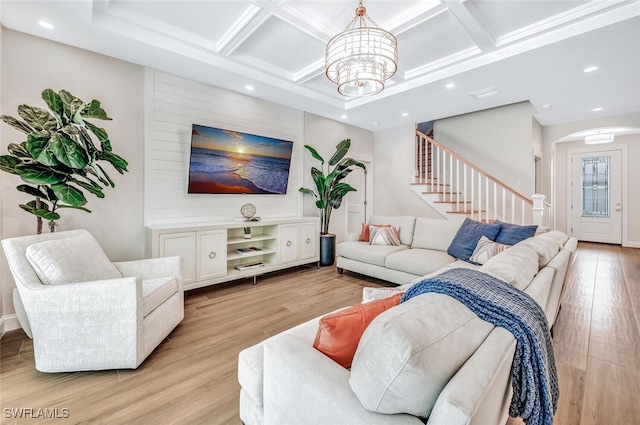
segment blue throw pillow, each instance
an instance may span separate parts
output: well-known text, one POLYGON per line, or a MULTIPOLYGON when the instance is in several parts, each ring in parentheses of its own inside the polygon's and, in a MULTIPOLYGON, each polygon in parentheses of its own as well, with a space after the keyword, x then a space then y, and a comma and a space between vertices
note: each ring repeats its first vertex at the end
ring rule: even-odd
POLYGON ((494 242, 501 228, 501 223, 482 223, 466 218, 448 248, 447 253, 452 256, 461 260, 468 261, 475 249, 478 242, 483 235, 494 242))
POLYGON ((494 242, 496 242, 507 245, 514 245, 519 242, 530 237, 534 236, 538 226, 536 225, 532 225, 522 226, 514 224, 501 222, 495 222, 501 224, 501 228, 494 242))

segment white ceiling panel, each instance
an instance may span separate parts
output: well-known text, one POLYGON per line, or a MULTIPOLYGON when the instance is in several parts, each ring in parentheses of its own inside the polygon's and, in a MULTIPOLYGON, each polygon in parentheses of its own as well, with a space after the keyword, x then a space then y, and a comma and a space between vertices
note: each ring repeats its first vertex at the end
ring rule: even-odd
POLYGON ((464 3, 486 26, 492 35, 496 38, 534 24, 552 19, 574 9, 578 8, 590 2, 582 0, 556 1, 536 1, 526 0, 506 1, 484 0, 471 0, 464 3))
POLYGON ((292 80, 296 80, 301 72, 311 67, 318 67, 323 58, 324 50, 324 43, 300 28, 274 15, 272 15, 259 26, 251 34, 230 56, 253 66, 266 66, 274 70, 278 70, 285 77, 292 80))
POLYGON ((399 43, 398 72, 379 95, 363 98, 344 98, 324 75, 325 42, 344 29, 354 16, 357 0, 0 0, 0 22, 4 28, 28 33, 234 91, 242 91, 248 83, 256 88, 249 95, 339 120, 346 112, 350 124, 374 130, 410 121, 418 122, 529 99, 540 112, 537 116, 542 124, 589 118, 594 113, 585 105, 590 97, 613 114, 640 110, 640 54, 640 0, 363 0, 369 16, 383 28, 395 34, 399 43), (480 102, 467 93, 486 87, 496 87, 500 94, 480 102), (56 29, 47 31, 37 24, 40 19, 51 21, 56 29), (583 68, 597 64, 600 70, 585 77, 583 68), (401 118, 398 107, 410 114, 401 118), (542 104, 553 104, 542 111, 542 104), (444 88, 450 82, 454 87, 444 88))
POLYGON ((231 28, 234 23, 239 20, 248 9, 256 7, 253 3, 246 1, 227 1, 224 8, 219 7, 215 2, 193 1, 180 1, 178 8, 174 2, 160 1, 147 1, 113 0, 108 4, 110 8, 119 8, 124 12, 129 13, 132 18, 137 17, 141 23, 154 20, 159 24, 182 29, 196 36, 218 43, 231 28))
POLYGON ((475 43, 466 30, 449 10, 444 10, 405 31, 398 35, 399 55, 402 56, 400 74, 406 72, 408 78, 419 75, 432 69, 437 64, 442 67, 443 61, 454 61, 462 55, 466 55, 467 52, 479 52, 475 43))

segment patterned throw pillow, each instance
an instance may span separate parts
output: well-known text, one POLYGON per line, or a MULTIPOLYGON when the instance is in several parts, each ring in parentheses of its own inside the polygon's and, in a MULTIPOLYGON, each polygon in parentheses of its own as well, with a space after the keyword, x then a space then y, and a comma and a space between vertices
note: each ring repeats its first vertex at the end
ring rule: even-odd
POLYGON ((363 290, 362 304, 377 300, 386 298, 391 297, 405 291, 405 288, 401 287, 364 287, 363 290))
MULTIPOLYGON (((362 223, 361 233, 359 239, 359 241, 368 242, 370 241, 370 225, 366 223, 362 223)), ((391 225, 387 224, 381 224, 375 226, 382 227, 388 227, 391 225)))
POLYGON ((370 232, 369 245, 390 245, 397 246, 401 244, 399 236, 399 228, 391 226, 376 226, 370 225, 370 232))
POLYGON ((491 241, 488 237, 482 236, 478 242, 474 251, 468 261, 480 264, 484 264, 492 257, 502 252, 511 246, 491 241))

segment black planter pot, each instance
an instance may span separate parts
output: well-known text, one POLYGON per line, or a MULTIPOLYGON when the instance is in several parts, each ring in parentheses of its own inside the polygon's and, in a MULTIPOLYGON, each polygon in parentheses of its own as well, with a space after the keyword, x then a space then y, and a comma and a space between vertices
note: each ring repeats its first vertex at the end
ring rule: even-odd
POLYGON ((335 234, 320 234, 320 266, 330 266, 334 264, 335 258, 335 234))

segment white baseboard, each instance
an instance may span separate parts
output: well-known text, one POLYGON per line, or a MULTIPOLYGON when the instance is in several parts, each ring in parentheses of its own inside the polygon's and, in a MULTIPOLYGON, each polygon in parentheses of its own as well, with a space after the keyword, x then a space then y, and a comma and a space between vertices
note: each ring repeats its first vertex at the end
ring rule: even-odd
POLYGON ((10 314, 12 315, 8 315, 0 317, 0 337, 4 335, 6 332, 18 329, 22 329, 15 314, 10 314))
POLYGON ((636 248, 640 248, 640 242, 630 241, 626 241, 626 243, 623 243, 624 248, 625 247, 636 248))

